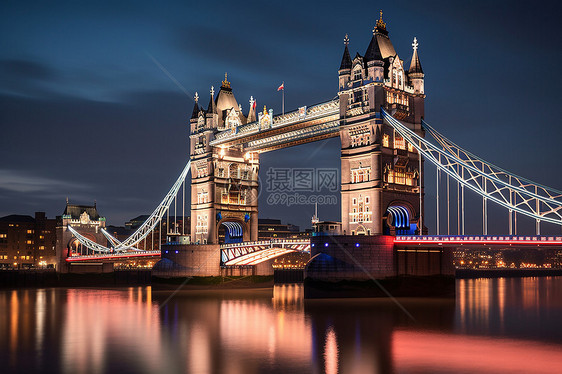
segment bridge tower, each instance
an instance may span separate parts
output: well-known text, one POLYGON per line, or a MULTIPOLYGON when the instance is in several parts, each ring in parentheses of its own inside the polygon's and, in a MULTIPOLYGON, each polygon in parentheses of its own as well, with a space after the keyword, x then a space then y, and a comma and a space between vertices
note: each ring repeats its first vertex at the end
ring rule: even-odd
POLYGON ((397 54, 390 39, 381 11, 380 18, 376 23, 370 43, 364 55, 357 53, 352 60, 348 47, 349 40, 346 34, 344 52, 339 71, 341 162, 341 180, 342 232, 348 235, 364 235, 406 233, 420 232, 419 227, 423 225, 423 165, 416 150, 395 132, 392 127, 384 123, 381 118, 381 107, 420 135, 425 136, 420 123, 424 115, 424 76, 417 51, 418 43, 414 37, 412 60, 409 69, 405 69, 404 62, 397 54))
POLYGON ((226 75, 215 99, 215 92, 212 86, 210 100, 206 111, 198 105, 199 98, 196 92, 194 108, 190 122, 190 150, 192 183, 191 184, 191 241, 200 244, 216 244, 227 242, 256 241, 258 237, 258 181, 259 157, 257 153, 246 152, 242 145, 227 147, 214 147, 209 144, 219 132, 229 132, 236 135, 239 126, 256 120, 254 100, 250 98, 250 109, 247 117, 243 114, 241 105, 237 103, 226 75))
POLYGON ((106 226, 105 217, 101 217, 97 210, 96 203, 92 206, 69 204, 68 199, 62 216, 57 217, 56 238, 56 256, 58 261, 57 266, 57 271, 65 273, 69 271, 69 266, 65 260, 71 255, 87 249, 82 248, 80 243, 68 229, 69 225, 78 231, 85 237, 99 244, 106 245, 108 241, 100 230, 106 226))

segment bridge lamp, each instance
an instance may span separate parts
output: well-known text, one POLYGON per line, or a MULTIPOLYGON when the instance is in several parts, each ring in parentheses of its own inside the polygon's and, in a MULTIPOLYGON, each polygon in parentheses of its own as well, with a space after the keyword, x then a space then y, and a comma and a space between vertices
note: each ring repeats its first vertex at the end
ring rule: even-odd
POLYGON ((360 247, 360 245, 361 244, 357 243, 356 242, 355 247, 360 247))
POLYGON ((312 242, 311 247, 315 247, 315 243, 313 243, 312 242))
POLYGON ((330 244, 326 243, 324 245, 325 247, 329 247, 327 246, 330 244))
POLYGON ((251 158, 251 154, 250 152, 246 152, 244 156, 245 159, 248 160, 251 158))
POLYGON ((225 155, 225 149, 223 148, 222 147, 219 153, 220 158, 222 159, 225 155))

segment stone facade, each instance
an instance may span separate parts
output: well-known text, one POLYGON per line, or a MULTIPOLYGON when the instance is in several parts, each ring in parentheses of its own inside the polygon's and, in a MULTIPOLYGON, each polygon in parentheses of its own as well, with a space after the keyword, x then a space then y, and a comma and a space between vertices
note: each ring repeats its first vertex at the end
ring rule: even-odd
POLYGON ((213 147, 209 144, 220 131, 235 129, 249 120, 255 120, 255 112, 252 101, 248 118, 244 115, 234 96, 226 75, 215 100, 213 87, 208 108, 204 110, 199 106, 197 97, 190 124, 190 152, 192 181, 191 188, 191 228, 192 242, 203 244, 216 244, 224 242, 227 231, 241 228, 242 237, 235 239, 241 241, 255 241, 258 237, 258 198, 259 184, 258 180, 259 158, 257 153, 247 152, 241 146, 226 148, 213 147))
POLYGON ((364 56, 358 54, 351 60, 348 48, 349 41, 346 35, 344 54, 338 73, 339 79, 341 159, 341 182, 342 232, 348 235, 368 235, 393 234, 397 230, 421 232, 423 212, 423 163, 420 164, 418 152, 381 119, 381 107, 386 110, 420 135, 425 135, 420 124, 424 114, 424 99, 423 74, 417 51, 417 40, 413 43, 414 49, 410 69, 406 70, 390 40, 381 15, 373 32, 372 39, 364 56), (396 227, 396 221, 391 206, 403 207, 409 217, 408 224, 401 220, 404 225, 396 227))

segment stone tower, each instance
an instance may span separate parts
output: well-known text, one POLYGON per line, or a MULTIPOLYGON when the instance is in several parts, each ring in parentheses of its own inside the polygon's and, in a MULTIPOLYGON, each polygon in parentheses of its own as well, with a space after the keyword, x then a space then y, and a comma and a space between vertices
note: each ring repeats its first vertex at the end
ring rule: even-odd
POLYGON ((83 236, 99 244, 107 245, 107 240, 101 231, 106 225, 105 217, 100 216, 97 210, 96 203, 92 206, 69 204, 67 199, 66 207, 61 217, 57 217, 56 238, 56 256, 58 260, 57 269, 60 272, 69 272, 69 267, 65 259, 83 249, 78 241, 68 229, 69 224, 83 236))
POLYGON ((192 181, 191 186, 191 241, 200 244, 215 244, 227 242, 255 241, 258 237, 258 182, 259 158, 257 153, 245 152, 242 146, 225 148, 209 146, 211 141, 222 134, 236 134, 239 126, 254 121, 256 117, 253 99, 250 100, 250 110, 246 118, 234 95, 226 74, 217 96, 212 86, 210 100, 206 111, 199 106, 199 96, 195 95, 195 104, 190 122, 190 152, 192 181))
POLYGON ((425 135, 420 124, 424 114, 424 76, 418 54, 418 43, 414 37, 412 60, 409 69, 405 69, 403 60, 399 58, 390 39, 381 11, 380 18, 376 23, 370 43, 364 55, 356 54, 353 60, 348 50, 349 38, 345 37, 345 47, 339 71, 341 163, 342 232, 348 235, 362 235, 420 233, 419 227, 423 225, 423 165, 416 150, 394 131, 392 127, 383 122, 381 115, 381 107, 420 135, 425 135))

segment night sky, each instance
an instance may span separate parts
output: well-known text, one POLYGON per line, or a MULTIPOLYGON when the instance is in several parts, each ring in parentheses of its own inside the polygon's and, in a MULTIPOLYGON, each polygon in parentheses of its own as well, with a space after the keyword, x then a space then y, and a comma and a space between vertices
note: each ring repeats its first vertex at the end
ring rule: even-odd
MULTIPOLYGON (((343 37, 349 33, 351 55, 365 52, 381 7, 390 37, 401 59, 409 66, 413 36, 419 39, 419 54, 425 74, 426 121, 461 146, 499 166, 549 186, 562 190, 560 101, 562 83, 560 67, 562 38, 561 9, 557 2, 543 3, 484 1, 457 2, 445 1, 360 2, 328 1, 237 2, 229 1, 196 2, 99 1, 91 2, 3 1, 0 8, 0 216, 45 211, 50 218, 63 213, 66 196, 75 204, 92 204, 94 200, 109 224, 120 225, 137 215, 150 213, 175 181, 188 158, 188 120, 193 109, 193 95, 197 91, 206 106, 211 84, 218 88, 226 70, 237 100, 247 112, 250 94, 256 98, 259 109, 265 104, 277 113, 281 112, 281 95, 275 89, 285 81, 285 106, 288 110, 333 98, 337 93, 337 73, 343 50, 343 37)), ((261 155, 261 181, 269 167, 310 167, 339 168, 339 139, 335 139, 261 155)), ((287 207, 268 205, 266 192, 260 196, 260 218, 276 218, 309 228, 313 206, 287 207)), ((434 187, 435 171, 426 164, 427 224, 432 232, 435 226, 434 187)), ((507 232, 507 214, 491 209, 491 231, 507 232)), ((320 206, 320 219, 339 220, 340 205, 320 206)), ((473 197, 471 231, 479 231, 481 202, 473 197)))

